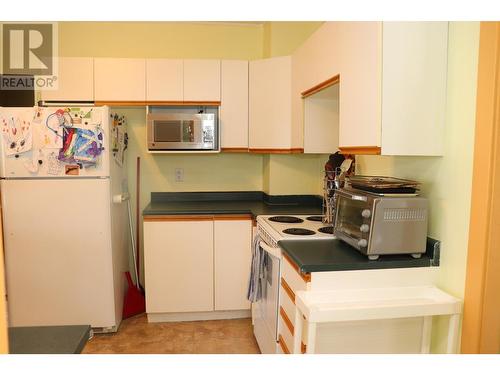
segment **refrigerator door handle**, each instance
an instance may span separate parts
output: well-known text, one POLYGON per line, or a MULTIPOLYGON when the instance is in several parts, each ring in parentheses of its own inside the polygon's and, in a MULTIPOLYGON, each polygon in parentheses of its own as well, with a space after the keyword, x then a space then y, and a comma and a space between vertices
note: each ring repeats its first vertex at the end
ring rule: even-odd
POLYGON ((118 203, 116 204, 122 203, 130 199, 130 196, 128 192, 125 192, 121 194, 117 194, 113 196, 113 203, 118 203))

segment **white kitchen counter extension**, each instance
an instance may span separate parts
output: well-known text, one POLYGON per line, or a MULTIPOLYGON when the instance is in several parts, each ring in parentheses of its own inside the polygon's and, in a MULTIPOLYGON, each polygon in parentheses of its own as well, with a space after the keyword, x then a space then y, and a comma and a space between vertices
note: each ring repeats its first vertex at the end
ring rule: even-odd
POLYGON ((296 306, 295 323, 296 330, 293 353, 300 353, 303 322, 302 315, 305 315, 308 332, 307 346, 307 353, 314 353, 316 337, 316 323, 324 323, 369 320, 420 317, 424 318, 422 337, 421 353, 429 353, 432 316, 439 315, 450 315, 447 353, 455 353, 459 324, 459 319, 462 309, 462 301, 450 295, 431 285, 420 286, 399 287, 391 288, 387 287, 379 288, 332 290, 308 291, 297 291, 295 301, 296 306))

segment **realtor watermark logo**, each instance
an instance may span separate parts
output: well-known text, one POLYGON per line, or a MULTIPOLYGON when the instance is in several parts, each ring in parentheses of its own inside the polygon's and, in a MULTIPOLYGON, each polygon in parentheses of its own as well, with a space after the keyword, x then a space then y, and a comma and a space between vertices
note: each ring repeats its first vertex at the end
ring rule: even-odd
POLYGON ((57 23, 26 23, 5 23, 1 24, 1 42, 2 48, 1 53, 2 75, 0 81, 0 89, 5 90, 20 90, 33 89, 52 90, 57 89, 57 23))

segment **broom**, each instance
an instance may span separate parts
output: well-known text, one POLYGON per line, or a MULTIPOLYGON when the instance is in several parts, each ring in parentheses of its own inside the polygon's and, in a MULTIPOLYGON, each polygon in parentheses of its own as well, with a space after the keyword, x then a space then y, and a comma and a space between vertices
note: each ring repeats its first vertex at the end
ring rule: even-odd
MULTIPOLYGON (((131 212, 130 199, 127 199, 127 203, 130 234, 131 238, 135 277, 137 285, 134 284, 129 271, 125 272, 125 276, 128 284, 128 289, 124 301, 122 318, 125 319, 145 312, 145 299, 143 290, 141 290, 139 282, 138 269, 136 254, 136 246, 134 238, 133 226, 131 212)), ((137 161, 138 167, 138 175, 139 173, 139 157, 137 161)), ((138 182, 139 180, 139 176, 137 176, 138 182)), ((139 194, 139 190, 135 193, 139 194)))

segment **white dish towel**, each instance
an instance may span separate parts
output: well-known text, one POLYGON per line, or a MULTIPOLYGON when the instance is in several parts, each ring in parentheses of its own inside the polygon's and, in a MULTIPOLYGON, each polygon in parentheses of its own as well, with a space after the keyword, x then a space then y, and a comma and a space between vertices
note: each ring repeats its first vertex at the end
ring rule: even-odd
POLYGON ((247 299, 251 302, 255 302, 261 299, 262 295, 262 283, 264 282, 265 274, 265 252, 260 246, 260 236, 257 234, 254 238, 253 242, 252 251, 252 257, 250 277, 248 285, 247 299))

